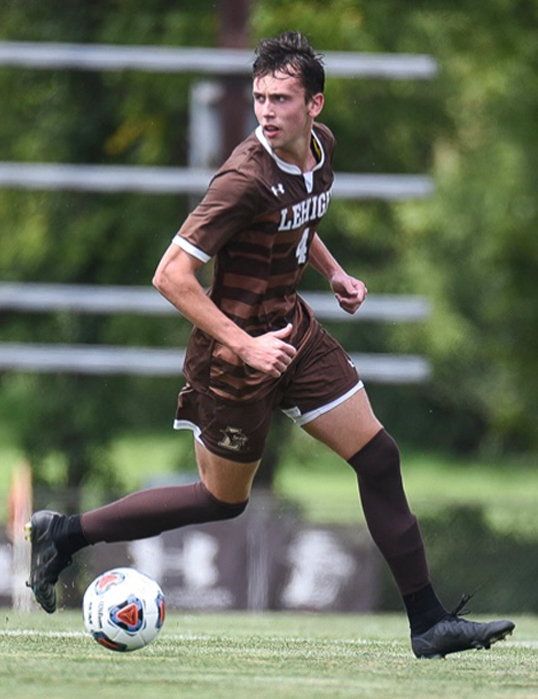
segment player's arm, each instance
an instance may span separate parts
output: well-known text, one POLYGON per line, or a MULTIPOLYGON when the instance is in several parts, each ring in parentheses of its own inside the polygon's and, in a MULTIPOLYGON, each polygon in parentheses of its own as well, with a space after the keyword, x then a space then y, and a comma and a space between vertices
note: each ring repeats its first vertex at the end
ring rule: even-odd
POLYGON ((317 234, 315 233, 311 243, 309 255, 309 264, 315 268, 329 283, 337 301, 344 311, 350 313, 355 313, 366 298, 367 288, 363 282, 347 274, 317 234))
POLYGON ((204 262, 184 251, 173 242, 166 251, 157 268, 153 281, 155 288, 184 316, 194 325, 234 351, 247 365, 276 377, 280 376, 290 364, 296 353, 295 348, 283 340, 291 332, 291 326, 253 338, 240 328, 221 311, 206 294, 196 277, 196 272, 204 262))

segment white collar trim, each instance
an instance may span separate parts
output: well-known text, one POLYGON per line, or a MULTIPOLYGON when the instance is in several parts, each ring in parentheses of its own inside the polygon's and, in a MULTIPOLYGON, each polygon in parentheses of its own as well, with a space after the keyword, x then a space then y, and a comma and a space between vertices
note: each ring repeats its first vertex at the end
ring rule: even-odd
POLYGON ((255 133, 256 136, 260 142, 275 161, 280 169, 289 174, 300 175, 304 176, 314 172, 323 166, 325 159, 325 153, 322 145, 313 128, 312 131, 312 135, 320 149, 321 156, 320 160, 312 170, 304 173, 298 166, 287 162, 278 157, 271 147, 264 135, 261 125, 256 128, 255 133))

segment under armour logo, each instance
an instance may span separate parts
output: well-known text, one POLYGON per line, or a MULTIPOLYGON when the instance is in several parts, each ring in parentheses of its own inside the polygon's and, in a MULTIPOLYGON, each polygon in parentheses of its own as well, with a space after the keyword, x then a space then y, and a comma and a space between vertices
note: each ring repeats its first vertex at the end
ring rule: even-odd
POLYGON ((278 197, 278 196, 282 195, 286 192, 282 183, 278 183, 277 185, 271 187, 273 194, 278 197))
POLYGON ((239 451, 244 447, 248 440, 248 437, 243 432, 241 428, 228 427, 224 430, 221 430, 224 436, 218 444, 223 447, 232 451, 239 451))

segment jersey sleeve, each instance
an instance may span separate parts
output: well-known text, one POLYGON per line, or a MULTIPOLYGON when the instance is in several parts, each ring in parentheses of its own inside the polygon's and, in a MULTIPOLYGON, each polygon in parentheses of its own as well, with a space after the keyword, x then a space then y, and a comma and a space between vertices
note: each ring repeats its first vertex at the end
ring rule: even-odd
POLYGON ((203 199, 187 218, 174 239, 175 243, 192 255, 205 262, 215 255, 233 236, 245 228, 256 214, 259 199, 255 180, 236 170, 221 171, 213 178, 203 199))

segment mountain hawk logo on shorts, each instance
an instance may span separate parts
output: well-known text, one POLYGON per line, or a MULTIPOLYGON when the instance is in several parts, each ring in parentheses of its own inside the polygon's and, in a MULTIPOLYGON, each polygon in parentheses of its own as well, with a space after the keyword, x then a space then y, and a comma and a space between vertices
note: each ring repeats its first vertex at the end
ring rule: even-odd
POLYGON ((224 435, 218 446, 221 446, 232 451, 239 451, 244 447, 248 440, 248 437, 243 432, 241 428, 232 427, 228 427, 224 430, 220 430, 224 435))

